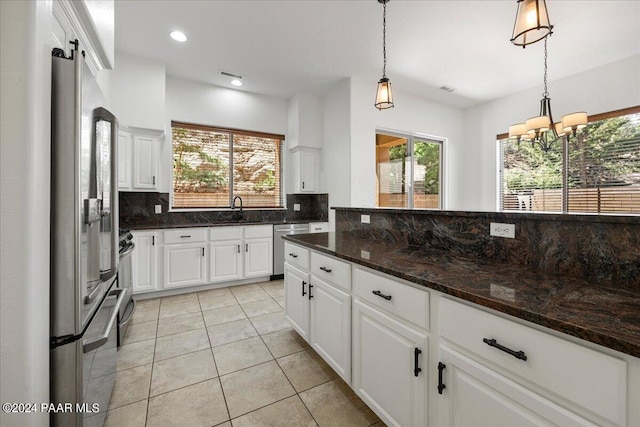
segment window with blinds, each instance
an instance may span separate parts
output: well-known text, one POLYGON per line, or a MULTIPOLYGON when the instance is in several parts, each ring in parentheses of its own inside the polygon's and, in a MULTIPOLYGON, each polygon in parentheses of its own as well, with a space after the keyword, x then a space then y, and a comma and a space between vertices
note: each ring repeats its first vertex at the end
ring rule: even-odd
POLYGON ((173 178, 172 209, 230 208, 234 197, 241 196, 244 208, 283 208, 282 181, 282 147, 285 136, 246 131, 217 128, 176 122, 172 122, 173 178))
POLYGON ((591 117, 587 127, 568 139, 568 167, 563 169, 562 140, 558 141, 549 152, 545 153, 525 141, 519 143, 505 138, 500 140, 498 157, 499 209, 507 211, 529 211, 562 212, 562 200, 567 197, 568 212, 577 213, 640 214, 640 106, 625 110, 591 117))

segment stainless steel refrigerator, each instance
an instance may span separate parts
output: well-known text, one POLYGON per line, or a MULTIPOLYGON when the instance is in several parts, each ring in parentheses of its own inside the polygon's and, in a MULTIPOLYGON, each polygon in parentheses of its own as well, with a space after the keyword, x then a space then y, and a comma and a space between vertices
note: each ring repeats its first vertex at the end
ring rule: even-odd
POLYGON ((50 368, 51 426, 103 425, 115 379, 116 357, 117 314, 125 295, 115 284, 118 262, 118 209, 116 140, 118 123, 115 117, 103 107, 104 98, 75 41, 69 57, 60 49, 54 49, 52 57, 52 119, 51 212, 50 349, 50 368))

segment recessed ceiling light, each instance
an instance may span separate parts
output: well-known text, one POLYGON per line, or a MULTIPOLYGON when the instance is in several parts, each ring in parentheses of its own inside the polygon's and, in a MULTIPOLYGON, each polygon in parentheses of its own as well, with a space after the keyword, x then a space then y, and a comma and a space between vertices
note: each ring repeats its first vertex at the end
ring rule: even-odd
POLYGON ((241 80, 237 79, 233 79, 231 82, 232 85, 237 86, 242 86, 242 84, 243 84, 241 80))
POLYGON ((181 42, 185 42, 187 39, 186 35, 180 31, 174 31, 170 33, 171 38, 177 41, 181 42))

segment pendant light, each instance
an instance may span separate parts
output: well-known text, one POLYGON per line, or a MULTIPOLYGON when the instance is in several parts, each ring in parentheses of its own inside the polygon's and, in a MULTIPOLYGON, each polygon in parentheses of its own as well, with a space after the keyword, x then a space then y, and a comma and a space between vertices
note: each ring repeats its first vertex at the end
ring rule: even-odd
POLYGON ((516 124, 509 127, 509 138, 515 138, 519 144, 522 139, 531 142, 532 146, 537 145, 542 151, 546 152, 550 151, 554 143, 558 141, 562 138, 568 138, 572 133, 574 137, 577 131, 587 126, 588 121, 587 114, 583 112, 571 113, 564 116, 560 122, 554 122, 551 109, 551 100, 549 97, 547 81, 547 59, 548 55, 547 44, 548 37, 544 38, 544 89, 540 103, 540 110, 538 116, 530 118, 524 123, 516 124))
POLYGON ((552 145, 558 138, 556 131, 555 123, 553 119, 551 108, 551 102, 548 91, 547 82, 547 58, 548 54, 547 47, 547 41, 548 37, 545 37, 544 42, 544 89, 540 103, 540 111, 538 116, 528 119, 525 123, 527 132, 532 138, 532 144, 538 144, 543 151, 547 152, 551 149, 552 145))
POLYGON ((383 5, 383 73, 382 78, 378 81, 375 106, 378 110, 388 109, 394 107, 391 85, 390 81, 386 76, 386 4, 391 0, 379 0, 377 1, 383 5))
POLYGON ((545 0, 517 0, 518 9, 517 10, 511 41, 515 45, 525 47, 551 35, 553 27, 550 23, 545 0))

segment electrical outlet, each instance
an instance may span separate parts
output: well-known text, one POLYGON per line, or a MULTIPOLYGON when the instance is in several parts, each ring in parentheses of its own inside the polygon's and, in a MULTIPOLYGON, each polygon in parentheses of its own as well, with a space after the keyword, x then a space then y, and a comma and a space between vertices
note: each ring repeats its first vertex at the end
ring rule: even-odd
POLYGON ((155 205, 155 214, 161 214, 162 212, 162 206, 160 205, 155 205))
POLYGON ((361 223, 369 224, 370 222, 370 215, 366 215, 362 214, 361 217, 361 223))
POLYGON ((365 250, 361 250, 361 258, 368 260, 370 259, 370 252, 365 250))
POLYGON ((515 238, 515 224, 495 223, 490 223, 490 235, 492 236, 508 238, 515 238))
POLYGON ((300 211, 301 209, 301 205, 299 204, 294 204, 293 210, 296 211, 300 211))

